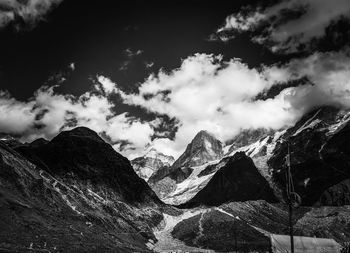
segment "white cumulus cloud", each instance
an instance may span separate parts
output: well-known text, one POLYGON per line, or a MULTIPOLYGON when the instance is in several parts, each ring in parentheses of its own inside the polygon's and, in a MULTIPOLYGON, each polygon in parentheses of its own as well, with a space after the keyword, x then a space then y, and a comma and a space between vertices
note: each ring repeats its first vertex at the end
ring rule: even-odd
POLYGON ((349 99, 350 77, 350 58, 347 50, 337 53, 316 53, 306 58, 293 60, 282 66, 272 66, 263 68, 259 70, 249 67, 237 58, 225 63, 220 56, 197 54, 184 60, 181 66, 169 73, 160 71, 158 75, 151 75, 139 88, 139 92, 134 94, 126 94, 121 89, 117 90, 126 104, 140 106, 153 113, 165 114, 178 120, 178 128, 174 140, 163 138, 155 139, 152 144, 163 152, 177 157, 184 149, 197 132, 203 129, 211 132, 223 141, 228 141, 242 129, 255 128, 270 128, 277 129, 294 124, 305 112, 317 106, 326 105, 336 105, 350 107, 349 99), (284 89, 277 96, 263 100, 255 100, 256 96, 276 85, 299 79, 306 76, 314 85, 310 84, 284 89))
POLYGON ((114 104, 109 101, 108 96, 112 91, 109 79, 100 77, 103 85, 93 92, 87 92, 79 97, 57 94, 54 91, 55 87, 43 87, 38 90, 30 100, 25 102, 19 101, 12 97, 8 92, 0 91, 0 132, 4 132, 21 136, 23 141, 30 141, 41 137, 50 139, 63 130, 67 130, 77 126, 85 126, 99 133, 105 133, 112 143, 118 143, 127 142, 122 148, 120 144, 115 144, 114 147, 128 157, 141 153, 146 145, 151 142, 151 137, 154 133, 152 122, 143 122, 139 119, 130 116, 126 113, 119 114, 115 114, 113 110, 114 104))
MULTIPOLYGON (((243 129, 266 128, 279 129, 293 124, 306 112, 315 107, 326 105, 334 105, 350 108, 350 49, 345 49, 339 52, 316 53, 304 58, 292 60, 282 65, 265 66, 261 68, 251 68, 239 59, 224 61, 221 55, 196 54, 183 60, 180 67, 169 72, 160 70, 158 74, 152 74, 140 85, 137 93, 126 93, 107 77, 97 76, 98 83, 93 86, 93 90, 78 97, 57 94, 54 87, 43 87, 34 94, 33 98, 25 102, 17 100, 3 90, 0 94, 0 131, 22 135, 24 140, 32 140, 39 137, 51 138, 63 129, 69 129, 75 126, 85 126, 105 135, 114 144, 114 148, 131 159, 143 154, 144 149, 151 146, 166 154, 178 157, 184 150, 193 137, 201 130, 207 130, 224 142, 230 140, 243 129), (128 113, 115 114, 113 109, 116 105, 108 97, 117 92, 125 104, 140 107, 151 113, 159 116, 152 120, 136 118, 128 113), (310 82, 306 84, 283 89, 279 94, 263 99, 257 99, 261 93, 264 93, 274 86, 283 84, 305 78, 310 82), (160 126, 173 127, 164 121, 163 115, 175 120, 175 136, 171 139, 158 132, 160 126)), ((162 129, 166 132, 173 129, 162 129)))

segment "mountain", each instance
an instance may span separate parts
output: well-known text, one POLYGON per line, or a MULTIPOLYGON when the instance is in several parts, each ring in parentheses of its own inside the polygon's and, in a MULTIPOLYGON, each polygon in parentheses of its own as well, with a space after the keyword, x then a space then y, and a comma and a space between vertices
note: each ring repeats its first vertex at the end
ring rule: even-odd
MULTIPOLYGON (((229 160, 228 158, 239 152, 243 152, 248 156, 252 158, 254 162, 260 165, 267 159, 267 152, 271 152, 271 149, 273 149, 275 140, 280 136, 281 132, 274 132, 271 130, 260 129, 254 130, 248 129, 250 130, 244 130, 232 140, 230 144, 222 149, 222 152, 217 152, 221 155, 215 156, 214 160, 209 159, 201 165, 188 168, 182 167, 166 171, 162 170, 158 171, 149 181, 150 184, 164 202, 169 204, 180 205, 190 200, 200 191, 204 188, 215 174, 217 172, 226 165, 229 160), (176 175, 185 175, 181 179, 176 181, 176 175)), ((272 187, 274 185, 270 181, 270 175, 267 166, 263 168, 257 167, 259 173, 264 176, 272 187)), ((188 154, 193 142, 193 141, 188 145, 187 152, 184 152, 183 157, 188 154)), ((206 132, 202 131, 197 136, 203 135, 207 136, 206 132)))
POLYGON ((277 199, 265 178, 261 175, 251 159, 243 152, 238 152, 229 158, 225 165, 217 171, 206 185, 195 196, 185 203, 179 206, 182 208, 186 208, 205 205, 208 206, 217 206, 229 201, 265 200, 269 202, 277 202, 277 199))
POLYGON ((30 145, 17 148, 18 151, 36 164, 46 168, 52 174, 71 179, 73 174, 75 179, 79 179, 87 182, 92 181, 97 184, 105 185, 114 189, 119 195, 120 200, 131 202, 159 202, 157 197, 144 181, 138 178, 127 159, 118 153, 108 144, 103 141, 96 133, 89 129, 84 127, 79 127, 69 131, 62 132, 48 143, 43 145, 30 145))
MULTIPOLYGON (((173 163, 171 167, 164 167, 155 172, 149 179, 148 182, 152 188, 162 200, 165 200, 168 195, 176 191, 178 185, 186 180, 198 170, 196 168, 209 162, 220 159, 223 155, 223 144, 212 135, 206 131, 203 130, 196 134, 196 135, 192 141, 188 144, 183 154, 173 163)), ((173 204, 173 202, 167 202, 173 204)))
POLYGON ((174 162, 176 160, 171 156, 165 155, 162 153, 153 148, 151 148, 144 156, 136 158, 131 161, 131 163, 134 169, 138 176, 142 178, 146 181, 156 172, 161 169, 169 168, 174 162))
MULTIPOLYGON (((295 190, 300 196, 303 205, 313 205, 317 203, 322 205, 332 203, 326 198, 320 198, 324 193, 334 191, 334 186, 343 181, 342 186, 336 189, 343 192, 337 196, 349 196, 349 187, 343 187, 350 182, 345 180, 350 178, 350 111, 332 107, 323 107, 312 111, 307 114, 294 126, 290 128, 282 135, 277 143, 272 155, 267 162, 272 174, 272 179, 278 187, 283 188, 285 184, 285 159, 289 148, 291 156, 291 170, 294 182, 295 190), (324 199, 326 203, 322 203, 324 199)), ((349 197, 335 202, 349 204, 349 197)))
POLYGON ((185 152, 176 160, 172 166, 172 168, 188 167, 199 166, 211 161, 219 159, 223 156, 223 144, 212 135, 206 131, 202 130, 195 136, 191 143, 187 145, 185 152))
MULTIPOLYGON (((291 169, 295 190, 301 196, 302 206, 294 208, 293 222, 295 235, 332 238, 341 244, 350 240, 349 190, 350 186, 349 165, 350 111, 331 107, 322 107, 307 113, 291 128, 266 134, 263 130, 252 137, 243 132, 244 137, 238 137, 234 148, 224 155, 213 156, 201 165, 172 166, 159 169, 155 174, 165 173, 164 177, 152 185, 165 202, 195 209, 179 209, 163 204, 146 182, 137 176, 129 161, 101 139, 95 132, 83 127, 63 132, 50 141, 42 140, 16 146, 0 140, 0 251, 15 252, 39 251, 62 252, 159 252, 178 250, 200 252, 205 250, 230 251, 236 246, 242 251, 266 251, 270 234, 288 234, 288 210, 285 204, 284 188, 285 158, 288 153, 288 145, 291 155, 291 169)), ((187 157, 201 157, 201 153, 192 156, 189 151, 187 157)), ((183 159, 184 164, 191 164, 190 159, 183 159)), ((199 149, 208 154, 207 148, 199 149)))
MULTIPOLYGON (((285 158, 288 152, 288 142, 291 153, 292 174, 296 193, 300 195, 303 205, 340 205, 349 204, 350 187, 349 183, 350 173, 349 169, 350 161, 349 141, 350 111, 332 107, 321 107, 307 113, 293 126, 287 129, 273 132, 269 130, 244 131, 235 139, 238 143, 234 142, 224 149, 227 151, 223 159, 209 162, 199 166, 191 167, 191 172, 185 179, 177 182, 169 177, 170 173, 151 187, 157 191, 158 186, 163 192, 161 199, 166 203, 178 205, 184 204, 205 188, 214 176, 226 165, 229 158, 240 152, 244 153, 251 158, 258 171, 266 180, 276 196, 281 201, 285 201, 285 158), (252 133, 252 137, 247 133, 252 133)), ((216 195, 214 191, 209 194, 216 195)))
POLYGON ((49 142, 42 141, 20 146, 14 149, 0 141, 0 214, 2 218, 0 222, 0 244, 1 250, 13 252, 34 251, 67 252, 133 252, 137 251, 148 252, 150 244, 156 241, 152 228, 158 225, 167 209, 145 182, 137 176, 127 159, 116 152, 94 132, 87 128, 80 127, 69 131, 62 132, 49 142))

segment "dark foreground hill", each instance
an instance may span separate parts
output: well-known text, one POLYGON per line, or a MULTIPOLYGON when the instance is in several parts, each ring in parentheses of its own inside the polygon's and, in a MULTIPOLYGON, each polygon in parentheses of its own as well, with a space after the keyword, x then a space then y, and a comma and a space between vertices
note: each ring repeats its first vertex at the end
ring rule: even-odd
POLYGON ((12 252, 46 251, 55 252, 125 252, 148 251, 146 244, 155 240, 152 230, 162 219, 162 213, 160 209, 164 206, 146 183, 135 174, 128 160, 116 152, 95 133, 87 128, 76 128, 71 131, 63 132, 48 143, 44 142, 40 144, 19 146, 16 151, 0 141, 0 250, 12 252))

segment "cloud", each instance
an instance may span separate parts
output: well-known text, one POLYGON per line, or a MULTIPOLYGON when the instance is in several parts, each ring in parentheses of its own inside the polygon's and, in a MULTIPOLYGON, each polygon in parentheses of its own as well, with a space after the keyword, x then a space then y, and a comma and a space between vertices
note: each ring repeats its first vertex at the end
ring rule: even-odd
POLYGON ((295 59, 280 68, 272 68, 274 72, 279 71, 281 74, 274 81, 283 82, 299 79, 305 77, 312 83, 293 90, 294 94, 290 95, 286 98, 290 103, 294 109, 302 110, 304 111, 315 106, 328 105, 337 105, 343 107, 350 108, 350 48, 346 48, 338 52, 333 52, 321 53, 317 52, 303 59, 295 59))
POLYGON ((208 130, 224 141, 228 140, 238 133, 241 128, 271 127, 278 128, 291 123, 292 117, 285 110, 283 97, 265 101, 251 101, 254 97, 262 91, 271 87, 272 83, 267 81, 262 73, 247 66, 238 59, 234 59, 228 62, 223 62, 222 57, 204 54, 197 54, 184 60, 180 68, 175 70, 168 74, 161 71, 157 76, 151 76, 140 86, 138 94, 127 94, 119 91, 126 104, 141 106, 151 112, 168 115, 179 120, 178 129, 174 141, 158 140, 154 142, 157 148, 166 146, 172 149, 172 155, 176 155, 183 150, 196 133, 203 129, 208 130))
POLYGON ((210 131, 223 141, 227 141, 231 139, 243 129, 256 128, 268 128, 277 129, 294 124, 305 112, 317 106, 326 105, 336 105, 350 108, 349 94, 350 82, 350 64, 349 49, 336 53, 316 53, 306 58, 293 60, 282 66, 269 66, 258 69, 250 68, 238 59, 224 62, 221 56, 202 54, 197 54, 184 60, 179 68, 167 73, 161 71, 156 75, 151 75, 139 88, 139 92, 128 94, 117 88, 117 91, 128 105, 140 106, 153 113, 167 115, 178 120, 178 130, 173 140, 165 138, 158 138, 153 141, 154 147, 165 153, 178 156, 197 132, 203 129, 210 131), (278 85, 306 77, 310 82, 301 86, 285 88, 274 97, 263 100, 255 100, 257 95, 278 85))
POLYGON ((35 119, 35 115, 32 111, 34 104, 33 102, 26 103, 20 102, 11 97, 9 93, 0 90, 0 128, 2 131, 9 132, 16 134, 20 134, 26 132, 29 126, 33 123, 35 119))
POLYGON ((0 0, 0 28, 4 27, 12 23, 13 23, 16 29, 27 28, 32 28, 40 21, 44 20, 48 12, 49 12, 64 0, 27 0, 23 1, 17 0, 0 0))
POLYGON ((255 42, 268 45, 272 51, 287 52, 297 52, 303 46, 307 46, 312 40, 319 39, 325 36, 327 27, 338 20, 345 17, 350 19, 350 2, 347 0, 336 0, 332 1, 326 0, 285 0, 264 9, 258 8, 254 9, 248 8, 244 11, 228 16, 225 21, 224 25, 217 30, 217 36, 226 40, 230 38, 234 38, 236 34, 248 31, 256 31, 260 33, 253 38, 255 42))
POLYGON ((80 96, 64 95, 55 93, 55 86, 40 88, 28 102, 18 101, 7 92, 0 92, 0 131, 21 135, 23 140, 30 141, 38 137, 51 138, 62 130, 78 126, 86 126, 107 137, 115 149, 131 159, 143 154, 145 148, 151 146, 166 154, 178 157, 184 150, 195 134, 201 130, 208 130, 224 142, 230 140, 243 129, 267 128, 278 129, 292 125, 305 113, 315 107, 326 105, 334 105, 350 109, 350 49, 346 48, 339 52, 315 53, 305 58, 293 59, 284 64, 251 68, 239 59, 224 61, 222 55, 196 54, 183 60, 180 67, 169 72, 160 70, 158 74, 152 74, 140 85, 136 93, 126 93, 107 77, 98 76, 92 90, 80 96), (121 97, 122 101, 130 106, 140 107, 157 117, 152 120, 139 119, 127 113, 116 114, 114 109, 117 105, 109 99, 117 94, 121 97), (258 95, 276 87, 283 87, 274 95, 265 99, 257 99, 258 95), (309 81, 295 87, 282 86, 286 83, 302 79, 309 81), (172 131, 176 133, 172 136, 168 133, 172 131))
POLYGON ((55 86, 49 87, 41 87, 29 101, 23 102, 19 101, 12 97, 8 92, 0 91, 0 132, 4 132, 17 135, 22 136, 22 141, 31 141, 41 137, 50 139, 59 133, 60 131, 70 129, 77 126, 85 126, 90 128, 99 133, 105 133, 116 148, 126 156, 133 157, 132 155, 141 154, 145 146, 151 142, 151 137, 154 132, 154 124, 151 122, 144 122, 139 119, 130 116, 126 113, 116 115, 113 110, 114 104, 110 102, 108 97, 113 91, 110 85, 111 81, 107 78, 99 77, 100 86, 95 86, 93 90, 78 97, 70 95, 55 94, 55 86), (128 143, 121 147, 120 143, 128 143))

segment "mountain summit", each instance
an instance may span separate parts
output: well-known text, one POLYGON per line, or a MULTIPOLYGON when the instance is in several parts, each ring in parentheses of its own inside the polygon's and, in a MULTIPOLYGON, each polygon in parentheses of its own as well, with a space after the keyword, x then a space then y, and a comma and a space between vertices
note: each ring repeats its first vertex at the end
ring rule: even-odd
POLYGON ((185 167, 189 167, 202 165, 210 161, 220 159, 223 155, 223 144, 211 134, 205 130, 201 130, 188 145, 185 151, 175 162, 172 166, 174 168, 185 167))
POLYGON ((167 167, 167 168, 171 166, 175 160, 172 156, 169 156, 162 153, 153 148, 152 148, 143 156, 139 157, 132 160, 131 163, 137 175, 147 181, 152 175, 160 169, 167 167))

